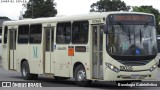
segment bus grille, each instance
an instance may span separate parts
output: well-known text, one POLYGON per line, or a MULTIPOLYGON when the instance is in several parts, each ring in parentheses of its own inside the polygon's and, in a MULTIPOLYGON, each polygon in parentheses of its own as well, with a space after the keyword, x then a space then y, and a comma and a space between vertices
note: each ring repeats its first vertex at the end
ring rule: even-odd
POLYGON ((139 61, 135 60, 134 61, 132 60, 116 60, 119 62, 124 65, 131 66, 140 66, 145 65, 151 61, 152 60, 137 60, 139 61))
POLYGON ((150 76, 148 75, 139 75, 138 77, 134 77, 125 75, 121 75, 118 77, 125 79, 146 79, 146 78, 150 76))

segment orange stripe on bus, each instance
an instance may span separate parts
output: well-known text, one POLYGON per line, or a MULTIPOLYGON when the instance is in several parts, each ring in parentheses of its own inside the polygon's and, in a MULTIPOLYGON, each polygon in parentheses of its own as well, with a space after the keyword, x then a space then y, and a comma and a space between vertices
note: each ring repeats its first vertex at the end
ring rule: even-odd
POLYGON ((68 56, 74 56, 74 48, 68 48, 68 56))

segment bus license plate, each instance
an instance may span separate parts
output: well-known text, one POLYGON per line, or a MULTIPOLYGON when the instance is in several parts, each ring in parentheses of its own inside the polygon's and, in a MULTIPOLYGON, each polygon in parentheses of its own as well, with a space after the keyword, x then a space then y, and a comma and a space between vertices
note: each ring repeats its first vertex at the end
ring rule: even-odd
POLYGON ((137 79, 141 76, 137 74, 138 75, 131 75, 131 78, 133 79, 137 79))

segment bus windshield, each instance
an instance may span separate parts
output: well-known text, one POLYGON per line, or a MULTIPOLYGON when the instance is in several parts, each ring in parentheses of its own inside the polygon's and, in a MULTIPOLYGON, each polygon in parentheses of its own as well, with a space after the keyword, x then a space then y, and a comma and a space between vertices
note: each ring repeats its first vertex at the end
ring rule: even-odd
POLYGON ((157 53, 156 33, 156 31, 155 26, 147 25, 130 25, 120 24, 118 25, 112 25, 108 27, 110 32, 109 32, 107 36, 108 44, 107 42, 108 51, 111 55, 124 56, 141 56, 156 55, 157 53))

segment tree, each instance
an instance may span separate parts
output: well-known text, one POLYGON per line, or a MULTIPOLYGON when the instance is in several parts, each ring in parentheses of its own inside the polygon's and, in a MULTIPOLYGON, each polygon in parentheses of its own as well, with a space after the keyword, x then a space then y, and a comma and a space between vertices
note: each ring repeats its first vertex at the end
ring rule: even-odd
POLYGON ((140 12, 142 12, 154 14, 156 20, 156 24, 157 28, 156 26, 157 32, 158 33, 160 34, 160 24, 159 26, 160 19, 160 15, 159 11, 151 6, 138 6, 140 7, 136 6, 134 8, 133 6, 133 11, 140 12))
POLYGON ((130 6, 126 6, 125 2, 120 0, 99 0, 101 1, 97 1, 97 2, 92 4, 90 7, 91 7, 90 12, 99 12, 114 11, 122 11, 120 10, 124 11, 128 11, 130 8, 130 6))
POLYGON ((22 16, 25 18, 31 18, 46 17, 52 17, 56 15, 57 13, 57 11, 55 7, 56 5, 54 2, 54 0, 29 0, 29 2, 27 4, 27 10, 26 10, 24 15, 22 16))

